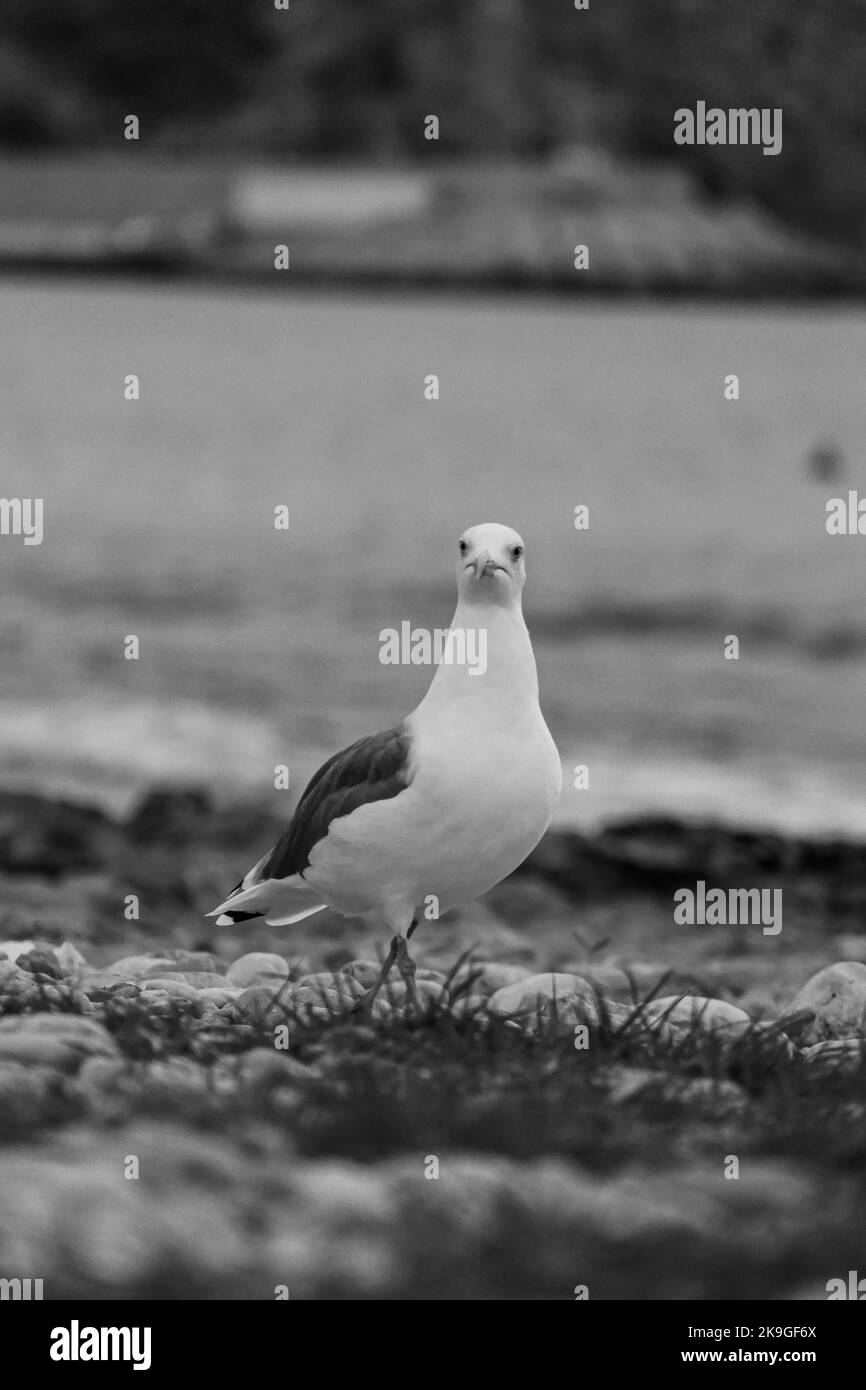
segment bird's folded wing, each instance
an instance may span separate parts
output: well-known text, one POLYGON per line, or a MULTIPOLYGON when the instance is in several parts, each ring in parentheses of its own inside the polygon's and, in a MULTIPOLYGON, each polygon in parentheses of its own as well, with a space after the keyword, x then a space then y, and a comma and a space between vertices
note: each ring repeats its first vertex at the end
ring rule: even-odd
POLYGON ((366 804, 398 796, 411 782, 411 738, 404 724, 361 739, 328 760, 313 777, 304 792, 288 828, 272 851, 255 865, 233 891, 209 916, 252 908, 245 916, 269 915, 276 902, 276 883, 279 887, 280 913, 296 912, 295 919, 322 907, 307 907, 312 891, 301 876, 309 865, 312 848, 327 835, 331 823, 366 804))

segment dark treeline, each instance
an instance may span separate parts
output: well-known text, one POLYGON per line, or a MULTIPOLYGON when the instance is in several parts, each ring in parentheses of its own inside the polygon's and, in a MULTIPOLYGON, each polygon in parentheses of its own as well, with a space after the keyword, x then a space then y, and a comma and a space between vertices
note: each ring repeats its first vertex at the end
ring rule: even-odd
POLYGON ((0 141, 7 147, 117 147, 125 113, 138 114, 148 143, 163 150, 250 151, 272 156, 399 161, 447 157, 535 159, 572 142, 591 142, 640 159, 672 159, 690 165, 708 194, 751 196, 787 220, 829 236, 862 242, 866 224, 866 0, 590 0, 590 10, 576 12, 571 0, 292 0, 288 12, 265 0, 5 0, 0 15, 0 141), (673 111, 701 100, 717 106, 781 107, 784 114, 784 149, 779 157, 764 157, 758 149, 721 146, 674 147, 673 111), (422 139, 424 115, 441 119, 438 144, 422 139))

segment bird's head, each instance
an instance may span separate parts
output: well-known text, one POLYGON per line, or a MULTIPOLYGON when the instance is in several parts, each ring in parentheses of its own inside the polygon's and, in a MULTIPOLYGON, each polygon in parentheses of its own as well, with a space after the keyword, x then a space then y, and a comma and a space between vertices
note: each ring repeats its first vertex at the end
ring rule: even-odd
POLYGON ((509 527, 495 523, 487 523, 468 528, 458 540, 457 584, 460 598, 475 605, 489 603, 504 606, 519 604, 521 592, 526 578, 524 555, 526 551, 521 536, 509 527))

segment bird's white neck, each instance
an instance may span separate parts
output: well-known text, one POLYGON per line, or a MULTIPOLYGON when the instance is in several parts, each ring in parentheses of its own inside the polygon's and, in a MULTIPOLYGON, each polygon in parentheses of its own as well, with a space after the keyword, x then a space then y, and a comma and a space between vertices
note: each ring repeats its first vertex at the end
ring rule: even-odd
POLYGON ((476 604, 460 599, 450 625, 450 632, 466 634, 465 651, 471 652, 475 669, 466 662, 443 661, 438 668, 426 696, 418 708, 428 710, 444 702, 453 707, 456 702, 488 702, 492 699, 503 708, 524 709, 538 705, 538 684, 536 666, 528 630, 519 603, 508 607, 486 603, 476 604))

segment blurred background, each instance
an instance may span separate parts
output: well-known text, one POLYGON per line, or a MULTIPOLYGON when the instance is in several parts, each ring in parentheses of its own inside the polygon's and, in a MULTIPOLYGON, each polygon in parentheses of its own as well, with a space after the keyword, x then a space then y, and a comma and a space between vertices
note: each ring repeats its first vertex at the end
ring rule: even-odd
POLYGON ((826 534, 826 502, 866 486, 866 0, 590 0, 290 0, 4 0, 0 9, 0 497, 44 499, 44 543, 0 538, 0 1278, 46 1278, 46 1297, 129 1298, 413 1297, 569 1299, 585 1283, 595 1298, 826 1298, 829 1279, 856 1268, 866 1242, 866 1071, 858 1038, 866 995, 865 539, 826 534), (203 916, 274 841, 308 775, 338 747, 406 716, 429 684, 430 669, 379 664, 382 628, 446 626, 453 610, 457 536, 489 519, 518 528, 527 547, 526 611, 539 665, 543 708, 565 764, 559 822, 515 875, 412 941, 432 988, 448 979, 449 1009, 424 1020, 300 1012, 328 986, 374 972, 379 933, 326 912, 287 932, 259 921, 217 931, 203 916), (729 1051, 598 1031, 580 1053, 571 1026, 534 1040, 487 1015, 485 997, 554 969, 629 1012, 637 996, 696 993, 766 1029, 729 1051), (785 889, 784 933, 765 937, 755 924, 685 929, 672 920, 672 893, 697 882, 785 889), (698 105, 782 109, 782 147, 674 145, 674 111, 698 105), (833 960, 826 1033, 799 1033, 833 960), (293 1011, 291 1054, 274 1050, 274 1008, 293 1011), (743 1182, 726 1182, 720 1156, 743 1156, 743 1182), (426 1155, 441 1155, 444 1182, 426 1182, 426 1155), (141 1155, 141 1183, 125 1181, 125 1155, 141 1155), (467 950, 486 967, 450 978, 467 950), (277 764, 291 769, 290 793, 273 789, 277 764), (739 661, 722 659, 727 636, 740 638, 739 661))
POLYGON ((0 449, 3 495, 45 498, 45 543, 0 546, 0 752, 8 785, 96 798, 124 811, 152 781, 197 782, 230 799, 242 791, 272 799, 273 765, 288 763, 296 786, 339 744, 400 717, 421 697, 429 672, 378 664, 378 631, 404 621, 441 627, 451 614, 453 541, 466 525, 493 518, 520 529, 528 545, 527 613, 539 658, 544 706, 567 768, 590 766, 590 791, 565 791, 560 818, 575 826, 658 808, 813 830, 866 829, 866 750, 861 730, 866 671, 861 545, 825 534, 825 503, 862 479, 866 257, 866 5, 844 0, 793 10, 781 0, 620 0, 579 12, 560 0, 292 1, 290 10, 229 0, 6 0, 0 15, 0 449), (674 109, 697 103, 783 109, 783 149, 673 144, 674 109), (125 634, 141 637, 141 660, 121 659, 125 634), (740 662, 721 659, 727 633, 741 638, 740 662), (274 506, 290 506, 290 532, 273 530, 274 506), (740 401, 724 400, 726 374, 740 376, 740 401), (124 400, 126 374, 139 375, 141 399, 124 400), (440 375, 440 400, 424 399, 427 374, 440 375), (589 531, 573 529, 576 505, 590 507, 589 531), (277 244, 289 246, 290 270, 273 269, 277 244), (574 270, 575 245, 589 246, 589 269, 574 270), (439 140, 423 138, 427 116, 439 117, 439 140), (128 115, 139 117, 139 140, 123 138, 128 115))

